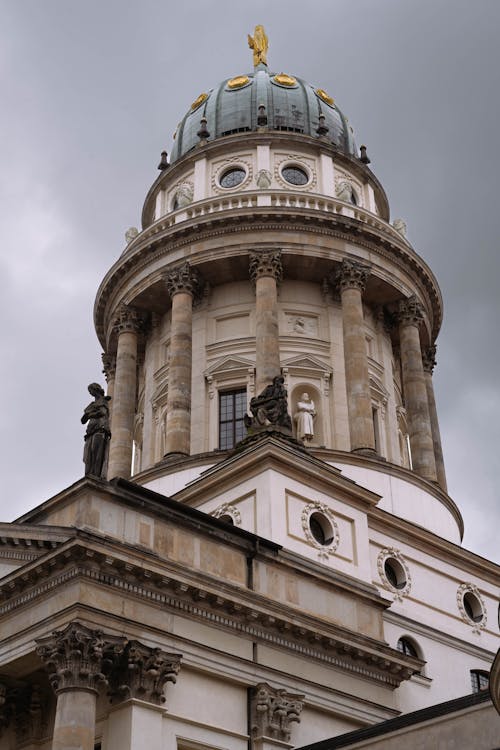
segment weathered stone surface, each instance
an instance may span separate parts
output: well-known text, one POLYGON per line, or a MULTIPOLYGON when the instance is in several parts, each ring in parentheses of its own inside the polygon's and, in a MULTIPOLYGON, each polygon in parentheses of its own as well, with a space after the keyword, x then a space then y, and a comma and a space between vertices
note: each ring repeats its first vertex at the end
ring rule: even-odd
POLYGON ((278 740, 282 742, 289 742, 291 737, 292 724, 300 721, 300 716, 303 706, 303 695, 289 693, 281 689, 275 689, 266 683, 259 683, 252 691, 251 706, 252 735, 254 739, 266 737, 278 740))

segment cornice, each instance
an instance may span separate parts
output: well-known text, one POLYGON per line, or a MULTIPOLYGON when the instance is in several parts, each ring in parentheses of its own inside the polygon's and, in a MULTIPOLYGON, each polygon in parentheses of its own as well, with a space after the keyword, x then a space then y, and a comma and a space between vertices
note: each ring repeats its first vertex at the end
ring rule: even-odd
POLYGON ((134 562, 113 552, 109 545, 100 550, 87 540, 85 544, 80 541, 73 541, 41 563, 29 566, 6 577, 0 585, 0 618, 47 596, 53 598, 58 588, 76 580, 87 581, 164 609, 258 641, 293 652, 306 658, 311 658, 372 681, 394 687, 421 669, 423 661, 405 656, 383 643, 277 604, 255 592, 212 580, 212 588, 205 587, 204 577, 193 571, 193 582, 187 580, 184 567, 182 576, 175 572, 172 563, 161 560, 161 567, 148 565, 138 559, 134 562))
MULTIPOLYGON (((263 231, 276 231, 281 237, 287 230, 326 236, 351 242, 390 261, 420 282, 428 297, 433 321, 432 339, 436 338, 441 324, 442 310, 442 299, 438 284, 429 267, 402 238, 397 238, 389 224, 383 233, 374 224, 337 213, 305 208, 297 206, 253 206, 200 215, 177 224, 167 226, 159 220, 156 234, 144 238, 140 234, 134 246, 113 265, 104 278, 98 290, 94 307, 94 319, 97 333, 105 349, 108 319, 113 313, 107 308, 118 287, 160 259, 167 258, 177 250, 192 246, 194 240, 198 242, 220 236, 228 237, 236 233, 263 231)), ((226 259, 248 254, 248 249, 240 246, 229 249, 227 241, 220 251, 219 256, 226 259)), ((189 253, 189 259, 193 266, 206 262, 208 254, 200 253, 193 255, 189 253)), ((162 274, 158 271, 158 280, 154 274, 142 284, 148 285, 160 280, 162 274)), ((132 303, 135 294, 129 292, 126 298, 118 301, 132 303)), ((310 252, 314 255, 318 254, 317 248, 312 247, 310 252)), ((288 252, 284 251, 282 260, 286 261, 288 252)), ((373 267, 373 275, 377 276, 377 266, 373 267)), ((210 260, 214 259, 217 254, 211 253, 210 260)))

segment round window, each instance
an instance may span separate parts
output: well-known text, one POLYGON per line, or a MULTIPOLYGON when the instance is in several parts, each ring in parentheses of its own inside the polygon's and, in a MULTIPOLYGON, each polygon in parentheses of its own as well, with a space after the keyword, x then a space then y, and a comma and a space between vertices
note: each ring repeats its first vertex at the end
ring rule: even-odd
POLYGON ((309 521, 309 527, 312 535, 318 543, 324 546, 328 546, 333 542, 334 532, 330 521, 321 513, 315 512, 311 514, 309 521))
POLYGON ((483 610, 480 602, 474 594, 470 592, 466 592, 463 597, 463 603, 464 609, 467 615, 473 622, 477 623, 482 621, 484 616, 483 610))
POLYGON ((219 515, 219 520, 220 520, 230 525, 234 525, 234 521, 233 517, 229 514, 224 514, 220 516, 219 515))
POLYGON ((226 188, 233 188, 237 186, 243 182, 246 176, 246 172, 243 168, 239 167, 234 167, 225 171, 220 178, 219 182, 221 187, 226 188))
POLYGON ((384 573, 390 585, 397 589, 402 589, 406 587, 407 580, 405 571, 402 565, 394 558, 387 558, 384 563, 384 573))
POLYGON ((305 170, 297 166, 289 166, 284 168, 283 168, 281 173, 284 180, 290 184, 298 186, 302 186, 308 183, 309 177, 305 170))

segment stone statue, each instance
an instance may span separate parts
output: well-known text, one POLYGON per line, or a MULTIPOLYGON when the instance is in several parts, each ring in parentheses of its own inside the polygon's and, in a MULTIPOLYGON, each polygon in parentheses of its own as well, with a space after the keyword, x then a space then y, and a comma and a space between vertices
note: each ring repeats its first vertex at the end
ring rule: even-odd
POLYGON ((105 395, 101 385, 92 382, 88 387, 89 393, 94 397, 94 401, 89 404, 85 409, 81 420, 82 424, 88 423, 86 429, 83 460, 85 464, 85 474, 104 479, 108 445, 111 435, 109 423, 109 410, 108 403, 112 398, 105 395))
POLYGON ((258 188, 263 189, 270 189, 271 185, 272 176, 269 170, 261 169, 258 173, 256 183, 258 188))
POLYGON ((297 427, 297 437, 310 442, 314 436, 314 418, 316 415, 315 406, 308 393, 306 392, 301 395, 300 401, 297 404, 297 411, 294 416, 297 427))
POLYGON ((267 65, 268 38, 262 25, 256 25, 254 32, 254 36, 248 35, 248 45, 253 51, 253 62, 255 68, 261 63, 267 65))
POLYGON ((352 203, 352 186, 349 181, 345 180, 340 182, 339 182, 336 188, 336 195, 338 199, 347 202, 352 203))
POLYGON ((130 227, 125 233, 125 238, 128 246, 133 239, 138 236, 139 232, 139 230, 135 227, 130 227))
POLYGON ((254 428, 261 428, 270 425, 283 428, 291 433, 292 427, 291 419, 288 413, 287 400, 287 392, 284 386, 284 378, 281 376, 276 376, 273 380, 272 384, 267 386, 260 395, 252 398, 250 402, 250 410, 253 416, 245 415, 244 421, 247 429, 254 428))
POLYGON ((393 228, 397 231, 404 237, 406 238, 407 234, 407 226, 405 221, 401 218, 396 218, 393 222, 393 228))
POLYGON ((193 185, 188 182, 183 182, 178 188, 175 194, 175 198, 174 203, 176 206, 176 208, 182 208, 187 206, 193 201, 194 189, 193 185))

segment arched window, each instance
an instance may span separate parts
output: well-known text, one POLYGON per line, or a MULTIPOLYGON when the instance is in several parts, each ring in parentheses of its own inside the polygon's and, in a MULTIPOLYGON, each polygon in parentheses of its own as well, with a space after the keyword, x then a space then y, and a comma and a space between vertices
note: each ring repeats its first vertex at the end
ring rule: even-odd
POLYGON ((473 693, 477 693, 488 689, 489 685, 489 672, 482 670, 478 669, 470 670, 471 685, 473 693))
POLYGON ((401 652, 408 656, 419 658, 419 655, 416 647, 410 639, 406 637, 401 637, 397 643, 397 649, 401 652))

